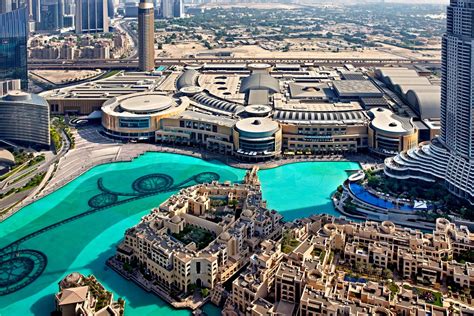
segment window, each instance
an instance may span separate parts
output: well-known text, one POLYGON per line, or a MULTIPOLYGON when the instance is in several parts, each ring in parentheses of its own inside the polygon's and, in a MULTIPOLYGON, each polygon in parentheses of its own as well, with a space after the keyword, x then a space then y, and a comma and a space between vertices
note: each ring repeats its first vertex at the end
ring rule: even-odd
POLYGON ((150 127, 150 123, 149 118, 120 118, 119 120, 119 124, 120 128, 121 128, 142 129, 150 127))

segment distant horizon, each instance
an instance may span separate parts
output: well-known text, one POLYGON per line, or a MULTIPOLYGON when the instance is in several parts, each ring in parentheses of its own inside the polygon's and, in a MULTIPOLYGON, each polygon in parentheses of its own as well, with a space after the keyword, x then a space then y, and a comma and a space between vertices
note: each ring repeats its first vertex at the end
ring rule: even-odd
MULTIPOLYGON (((384 2, 386 3, 409 4, 425 4, 444 5, 448 5, 450 0, 336 0, 331 3, 336 4, 341 4, 345 3, 352 4, 359 4, 376 3, 380 3, 384 2)), ((322 4, 326 2, 322 0, 303 0, 298 3, 301 4, 306 4, 313 3, 322 4)), ((283 1, 275 0, 274 3, 286 3, 283 1)), ((254 2, 258 2, 257 0, 254 2)))

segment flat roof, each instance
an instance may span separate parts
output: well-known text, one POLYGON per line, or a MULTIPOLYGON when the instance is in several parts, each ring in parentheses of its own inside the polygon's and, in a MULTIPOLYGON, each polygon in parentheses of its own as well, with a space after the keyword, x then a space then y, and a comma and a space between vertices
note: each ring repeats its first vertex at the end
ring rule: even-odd
POLYGON ((268 104, 269 102, 269 94, 268 90, 250 90, 248 94, 248 98, 247 102, 249 105, 258 104, 268 104))
POLYGON ((236 129, 242 132, 253 133, 270 133, 275 131, 279 129, 279 124, 275 121, 271 119, 267 118, 247 118, 242 120, 241 120, 236 123, 236 129))
POLYGON ((374 108, 369 111, 369 115, 370 115, 372 119, 370 124, 373 128, 382 132, 389 133, 405 135, 409 134, 414 132, 414 125, 411 120, 411 118, 402 117, 395 114, 391 111, 387 109, 381 108, 374 108))
POLYGON ((133 113, 137 113, 156 112, 164 110, 172 106, 173 101, 170 97, 162 95, 152 94, 148 94, 132 95, 124 97, 119 100, 121 108, 126 111, 133 113))
POLYGON ((253 104, 255 105, 250 105, 245 107, 245 112, 250 113, 248 114, 253 114, 257 115, 262 114, 269 114, 272 110, 272 108, 270 106, 262 104, 253 104))
POLYGON ((383 92, 378 89, 371 81, 367 80, 337 80, 332 82, 333 86, 337 93, 341 97, 383 97, 383 92))
POLYGON ((275 109, 280 110, 296 111, 305 112, 333 112, 356 111, 364 110, 363 109, 360 103, 352 101, 354 102, 343 102, 329 103, 331 102, 311 103, 289 102, 288 103, 280 102, 276 102, 275 109))
POLYGON ((221 116, 219 116, 203 113, 195 111, 185 111, 176 116, 176 117, 184 119, 196 120, 200 121, 207 122, 223 126, 232 127, 236 124, 236 120, 221 116))
POLYGON ((292 98, 315 98, 320 99, 327 100, 335 96, 333 92, 328 83, 324 83, 304 82, 296 83, 292 82, 288 84, 289 88, 289 91, 292 98))
POLYGON ((55 89, 41 93, 40 95, 47 99, 102 99, 104 100, 123 95, 146 91, 150 91, 158 85, 163 80, 164 76, 158 76, 145 73, 121 73, 112 77, 90 82, 83 83, 76 85, 59 89, 55 89))

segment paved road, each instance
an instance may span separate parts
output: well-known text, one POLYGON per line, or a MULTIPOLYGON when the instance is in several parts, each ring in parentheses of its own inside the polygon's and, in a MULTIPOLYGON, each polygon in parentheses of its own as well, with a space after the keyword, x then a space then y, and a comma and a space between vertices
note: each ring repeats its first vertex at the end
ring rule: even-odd
MULTIPOLYGON (((343 64, 353 64, 360 67, 381 66, 389 64, 405 65, 420 64, 426 66, 430 66, 439 65, 441 61, 429 59, 385 59, 373 58, 369 59, 349 58, 342 59, 332 58, 257 58, 250 57, 240 58, 231 57, 219 58, 214 57, 210 58, 203 58, 159 58, 155 59, 155 65, 184 65, 193 63, 228 64, 263 63, 280 64, 309 64, 331 66, 335 66, 343 64)), ((60 60, 45 60, 33 59, 29 60, 29 69, 123 69, 138 68, 138 58, 131 58, 129 59, 81 59, 72 61, 60 60)))
POLYGON ((121 20, 116 24, 118 29, 122 30, 123 32, 127 34, 132 43, 133 51, 131 55, 125 59, 129 60, 132 59, 136 59, 138 55, 138 39, 137 35, 130 27, 129 21, 125 20, 121 20))
MULTIPOLYGON (((25 169, 17 173, 13 176, 3 181, 0 185, 0 193, 4 193, 14 188, 15 189, 23 187, 26 184, 35 176, 38 174, 47 172, 51 165, 55 163, 69 151, 70 147, 70 143, 65 133, 61 131, 63 144, 61 150, 55 155, 51 153, 45 153, 46 158, 44 161, 33 166, 25 169)), ((0 200, 0 210, 4 209, 19 201, 23 200, 32 190, 28 190, 26 191, 20 192, 10 196, 7 198, 0 200)))

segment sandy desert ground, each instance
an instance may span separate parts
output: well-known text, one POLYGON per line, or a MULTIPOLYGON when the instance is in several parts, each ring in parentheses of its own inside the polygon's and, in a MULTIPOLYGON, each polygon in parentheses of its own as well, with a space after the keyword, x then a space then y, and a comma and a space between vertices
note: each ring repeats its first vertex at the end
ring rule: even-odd
POLYGON ((65 71, 59 70, 36 70, 32 72, 56 84, 63 84, 70 80, 79 79, 83 80, 99 75, 102 71, 84 70, 65 71))
POLYGON ((291 51, 287 52, 279 51, 272 51, 266 50, 257 45, 248 45, 229 48, 223 48, 208 50, 201 43, 184 43, 173 45, 171 44, 163 46, 163 50, 157 51, 157 56, 162 57, 167 57, 176 58, 183 57, 200 53, 208 53, 222 51, 229 51, 233 52, 235 57, 274 58, 283 58, 287 57, 300 58, 328 58, 341 59, 350 58, 369 59, 376 58, 399 59, 425 59, 440 60, 440 51, 436 50, 414 51, 387 45, 379 49, 366 49, 362 51, 350 51, 352 50, 338 52, 320 51, 291 51))

